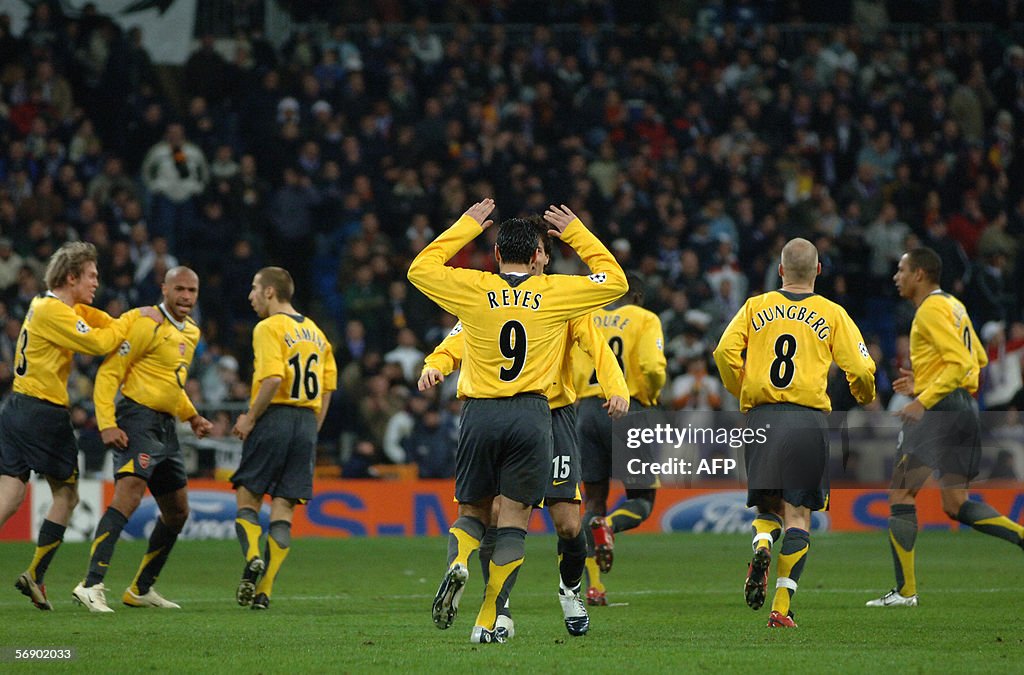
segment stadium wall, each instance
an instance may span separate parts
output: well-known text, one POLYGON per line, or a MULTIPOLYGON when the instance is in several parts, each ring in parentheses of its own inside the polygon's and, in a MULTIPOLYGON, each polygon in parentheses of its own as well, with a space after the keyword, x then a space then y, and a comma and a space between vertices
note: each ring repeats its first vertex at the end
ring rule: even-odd
MULTIPOLYGON (((453 480, 384 481, 328 480, 315 482, 313 500, 297 510, 292 533, 300 537, 405 536, 434 536, 444 534, 456 515, 453 480)), ((664 488, 658 491, 653 515, 636 530, 643 532, 688 531, 722 533, 748 532, 754 511, 745 507, 745 491, 739 486, 724 486, 719 489, 664 488)), ((815 514, 814 529, 837 531, 872 531, 886 528, 888 511, 885 489, 833 489, 829 512, 815 514)), ((192 480, 189 487, 192 514, 182 536, 192 539, 234 539, 235 500, 230 486, 223 481, 192 480)), ((84 480, 79 488, 82 500, 67 534, 67 540, 88 541, 113 494, 113 482, 84 480)), ((49 491, 44 483, 32 483, 30 498, 0 532, 0 540, 32 541, 49 505, 49 491)), ((1019 486, 973 490, 971 498, 983 500, 1019 523, 1024 512, 1024 491, 1019 486)), ((918 501, 918 516, 922 529, 963 529, 943 514, 938 490, 924 490, 918 501)), ((130 538, 147 538, 158 516, 154 500, 148 496, 126 526, 124 536, 130 538)), ((530 522, 531 533, 551 533, 555 529, 546 511, 538 510, 530 522)), ((613 490, 609 503, 613 505, 624 498, 623 492, 613 490)), ((260 517, 265 528, 269 522, 269 505, 265 505, 260 517)))

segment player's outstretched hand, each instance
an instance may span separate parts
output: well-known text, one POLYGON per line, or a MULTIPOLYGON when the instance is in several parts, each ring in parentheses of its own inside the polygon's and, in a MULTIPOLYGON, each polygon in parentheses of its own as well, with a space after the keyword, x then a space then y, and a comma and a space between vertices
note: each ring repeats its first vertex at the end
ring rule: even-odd
POLYGON ((548 232, 549 235, 554 237, 559 238, 569 224, 578 217, 566 206, 562 206, 550 205, 544 214, 544 219, 551 227, 548 232))
POLYGON ((900 377, 893 381, 893 390, 897 393, 909 396, 913 396, 914 392, 914 381, 913 372, 914 371, 900 367, 900 377))
POLYGON ((624 416, 629 411, 629 401, 621 396, 612 396, 602 407, 608 410, 608 415, 614 419, 618 419, 624 416))
POLYGON ((114 447, 120 449, 126 449, 128 446, 128 437, 124 431, 117 427, 110 428, 101 430, 101 439, 106 447, 114 447))
POLYGON ((163 315, 156 307, 150 306, 144 306, 139 308, 140 316, 150 319, 159 324, 163 322, 163 315))
POLYGON ((199 439, 205 438, 211 432, 213 425, 211 421, 204 417, 197 414, 188 420, 194 434, 199 439))
POLYGON ((495 206, 494 200, 490 198, 486 198, 481 201, 476 203, 467 210, 464 215, 471 217, 480 225, 482 230, 486 230, 489 226, 493 224, 493 221, 487 219, 490 214, 493 210, 495 206))
POLYGON ((417 384, 419 391, 424 391, 444 382, 444 376, 441 371, 435 368, 425 368, 420 377, 417 384))

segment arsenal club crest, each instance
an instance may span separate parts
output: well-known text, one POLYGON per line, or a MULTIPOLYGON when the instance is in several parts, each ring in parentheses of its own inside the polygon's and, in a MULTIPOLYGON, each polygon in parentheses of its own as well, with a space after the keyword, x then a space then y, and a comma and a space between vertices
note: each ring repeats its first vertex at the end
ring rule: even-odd
POLYGON ((141 469, 146 469, 150 466, 151 459, 150 455, 145 453, 140 453, 138 456, 139 465, 141 469))
POLYGON ((185 356, 184 355, 186 351, 186 346, 184 342, 180 342, 182 343, 179 343, 179 354, 183 356, 185 356))

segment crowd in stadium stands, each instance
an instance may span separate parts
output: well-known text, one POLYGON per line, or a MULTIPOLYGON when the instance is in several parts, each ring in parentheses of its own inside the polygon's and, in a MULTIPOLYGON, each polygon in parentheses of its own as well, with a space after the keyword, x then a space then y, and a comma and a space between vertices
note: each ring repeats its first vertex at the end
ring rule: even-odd
MULTIPOLYGON (((708 358, 722 329, 748 295, 777 287, 778 252, 786 239, 802 235, 816 244, 823 267, 817 290, 845 306, 861 328, 878 363, 879 406, 887 406, 900 365, 906 366, 912 306, 896 297, 891 279, 900 252, 923 243, 938 251, 944 263, 942 286, 964 300, 992 355, 981 403, 990 407, 1021 406, 1022 275, 1019 257, 1024 231, 1024 49, 993 26, 889 31, 884 3, 853 3, 873 11, 857 23, 816 30, 783 30, 759 9, 786 3, 710 3, 713 13, 667 14, 642 28, 608 24, 610 2, 548 4, 578 10, 555 30, 542 24, 526 31, 505 29, 490 7, 477 17, 493 23, 435 23, 420 15, 398 29, 375 20, 331 25, 320 38, 300 31, 278 49, 255 27, 226 42, 204 36, 179 73, 153 67, 138 30, 123 32, 93 9, 71 20, 40 3, 19 36, 0 18, 0 395, 10 390, 16 337, 49 255, 63 242, 82 238, 98 246, 103 286, 96 304, 111 313, 158 300, 163 272, 177 264, 191 265, 201 276, 199 320, 204 336, 188 391, 203 410, 248 399, 254 314, 246 299, 253 273, 266 263, 284 265, 297 279, 296 307, 313 315, 333 337, 341 380, 323 434, 325 459, 344 464, 345 476, 369 475, 373 464, 416 462, 423 476, 451 475, 459 406, 452 377, 438 393, 415 391, 422 359, 455 323, 404 279, 410 258, 481 196, 495 197, 500 218, 541 212, 550 203, 566 203, 646 282, 646 305, 663 319, 670 376, 661 399, 666 408, 735 408, 708 358)), ((90 400, 98 359, 79 356, 69 384, 84 445, 101 452, 90 400)), ((451 264, 493 270, 492 238, 483 235, 451 264)), ((581 272, 580 263, 566 254, 554 262, 555 272, 581 272)), ((838 409, 854 405, 840 385, 833 396, 838 409)), ((226 437, 230 418, 210 413, 226 437)), ((500 4, 462 2, 463 10, 500 4)))

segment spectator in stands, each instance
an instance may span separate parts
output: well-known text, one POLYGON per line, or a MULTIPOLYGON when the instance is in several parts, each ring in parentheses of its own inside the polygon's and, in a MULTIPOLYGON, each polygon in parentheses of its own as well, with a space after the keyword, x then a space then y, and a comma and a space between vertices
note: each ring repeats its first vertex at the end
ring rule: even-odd
POLYGON ((407 458, 418 465, 418 474, 420 478, 432 479, 451 478, 455 476, 455 454, 454 450, 457 446, 458 431, 453 419, 442 415, 434 406, 430 406, 416 420, 414 428, 404 443, 407 458))
POLYGON ((878 216, 865 230, 864 237, 871 252, 871 256, 869 268, 871 276, 875 279, 877 292, 884 292, 882 289, 890 285, 889 281, 901 254, 906 236, 910 233, 910 226, 898 220, 896 207, 890 202, 884 202, 878 216))
POLYGON ((214 36, 210 34, 201 36, 199 48, 191 54, 185 65, 183 81, 188 95, 201 97, 213 104, 217 104, 223 97, 228 88, 228 78, 229 70, 228 65, 216 49, 214 36))
MULTIPOLYGON (((258 31, 241 31, 229 64, 204 37, 180 86, 147 74, 149 58, 136 30, 123 37, 111 21, 88 9, 78 21, 65 21, 54 2, 40 3, 23 34, 14 37, 0 20, 0 236, 11 240, 10 254, 0 245, 0 277, 15 317, 39 287, 29 279, 51 249, 64 240, 87 239, 101 245, 104 264, 123 257, 118 240, 125 240, 136 272, 132 291, 113 267, 106 272, 122 286, 110 296, 156 296, 162 272, 182 257, 203 257, 212 283, 199 315, 214 354, 235 353, 237 336, 251 329, 253 317, 245 299, 253 267, 267 254, 311 279, 297 285, 338 334, 351 330, 343 375, 352 410, 383 372, 387 399, 405 376, 382 357, 408 328, 426 345, 443 337, 454 321, 409 288, 401 273, 410 258, 479 194, 496 193, 503 208, 529 213, 563 198, 599 232, 622 263, 642 274, 655 310, 664 312, 667 354, 675 377, 714 343, 717 317, 749 292, 777 287, 779 241, 799 233, 815 241, 824 267, 821 289, 877 334, 884 364, 900 357, 900 333, 909 327, 908 307, 877 302, 875 290, 889 290, 885 240, 909 231, 943 258, 943 287, 968 300, 998 287, 994 304, 977 303, 990 317, 1021 317, 1022 266, 1015 258, 1024 233, 1024 145, 1024 48, 1007 42, 1002 24, 986 30, 878 29, 804 24, 797 32, 778 29, 807 3, 777 3, 772 17, 749 1, 706 8, 709 36, 688 5, 638 39, 616 28, 612 17, 562 24, 561 4, 512 1, 506 11, 535 22, 523 29, 488 9, 482 18, 497 21, 486 34, 461 26, 443 28, 422 17, 406 35, 390 35, 377 15, 358 30, 310 8, 312 20, 325 19, 334 27, 325 41, 304 30, 279 51, 258 31), (200 161, 176 163, 167 138, 175 136, 215 160, 204 179, 200 161), (175 105, 183 105, 187 133, 167 127, 175 105), (141 171, 148 150, 165 154, 141 171)), ((451 264, 486 268, 492 240, 462 252, 451 264)), ((583 272, 574 256, 556 260, 558 272, 583 272)), ((243 398, 244 385, 231 386, 225 397, 243 398)), ((0 360, 0 389, 11 364, 0 360)), ((367 440, 371 434, 354 426, 346 431, 367 440)))
POLYGON ((321 203, 321 195, 310 178, 295 167, 289 166, 284 169, 283 184, 271 198, 269 206, 269 249, 271 262, 289 270, 294 278, 297 302, 305 306, 310 292, 310 259, 314 244, 313 209, 321 203))
POLYGON ((1006 323, 998 321, 991 321, 982 325, 979 334, 985 346, 989 359, 989 363, 985 371, 984 386, 982 392, 982 399, 987 410, 1021 409, 1024 405, 1024 376, 1022 372, 1024 352, 1024 344, 1008 345, 1006 323))
POLYGON ((417 422, 431 406, 430 400, 424 394, 414 391, 410 396, 404 408, 395 413, 388 421, 383 435, 382 450, 385 456, 392 464, 403 464, 415 459, 407 450, 408 444, 412 438, 417 422))
POLYGON ((106 157, 102 172, 91 180, 87 187, 87 196, 98 204, 106 206, 114 194, 120 191, 126 192, 128 198, 134 199, 137 197, 135 184, 133 180, 124 174, 122 160, 117 156, 106 157))
POLYGON ((668 401, 672 409, 701 410, 720 410, 722 403, 722 384, 718 379, 709 375, 705 354, 688 360, 686 373, 675 378, 670 386, 668 401))
POLYGON ((384 363, 396 363, 401 367, 403 377, 406 383, 410 385, 416 381, 422 368, 425 353, 417 347, 417 339, 415 333, 409 328, 402 328, 398 330, 396 347, 384 355, 384 363))
POLYGON ((963 194, 963 203, 962 208, 948 219, 948 227, 950 236, 960 244, 969 258, 973 258, 977 251, 977 244, 983 231, 988 224, 988 220, 981 210, 978 195, 974 190, 970 190, 963 194))
POLYGON ((1017 481, 1018 479, 1014 454, 1010 450, 1000 449, 997 454, 996 458, 989 472, 988 480, 1002 480, 1017 481))
POLYGON ((18 278, 18 274, 24 263, 24 259, 14 251, 12 240, 8 237, 0 236, 0 299, 7 297, 8 293, 14 288, 18 278))
POLYGON ((1009 285, 1010 280, 1007 273, 1008 257, 1004 250, 994 249, 987 252, 979 262, 975 263, 967 293, 966 305, 973 321, 981 325, 991 322, 1005 322, 1012 317, 1007 315, 1016 310, 1014 291, 1009 285))
POLYGON ((217 405, 230 398, 233 385, 239 381, 239 365, 237 359, 230 355, 226 354, 217 358, 214 366, 205 368, 201 377, 202 389, 204 398, 209 404, 217 405))
POLYGON ((163 140, 152 147, 143 161, 142 170, 143 181, 151 194, 149 225, 152 235, 166 238, 171 251, 179 252, 177 246, 183 241, 185 233, 196 229, 198 220, 197 201, 209 182, 209 171, 203 151, 186 139, 183 126, 179 123, 173 123, 168 126, 163 140))

